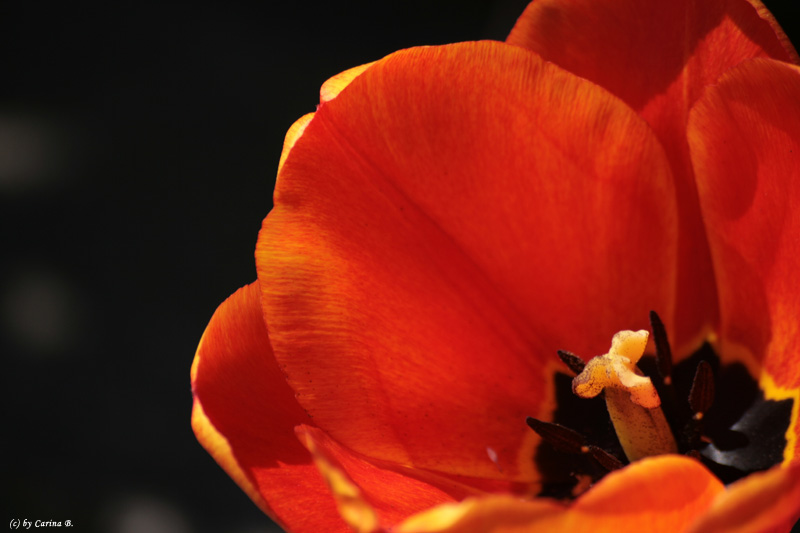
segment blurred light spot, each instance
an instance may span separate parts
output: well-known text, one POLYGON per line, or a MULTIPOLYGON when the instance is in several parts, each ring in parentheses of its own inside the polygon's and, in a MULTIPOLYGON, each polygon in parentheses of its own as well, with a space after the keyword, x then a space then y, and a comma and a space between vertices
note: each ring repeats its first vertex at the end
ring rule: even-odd
POLYGON ((86 310, 83 298, 78 288, 56 274, 43 269, 33 268, 18 272, 7 279, 0 293, 0 314, 3 329, 8 332, 8 336, 28 352, 37 355, 55 355, 72 349, 85 336, 86 322, 86 310))
POLYGON ((106 510, 103 530, 112 533, 188 533, 192 531, 188 520, 182 511, 167 501, 151 496, 132 496, 114 503, 106 510))
POLYGON ((0 193, 20 193, 40 189, 66 177, 74 155, 76 138, 74 134, 67 135, 63 128, 52 121, 32 115, 19 112, 12 113, 0 112, 0 193))

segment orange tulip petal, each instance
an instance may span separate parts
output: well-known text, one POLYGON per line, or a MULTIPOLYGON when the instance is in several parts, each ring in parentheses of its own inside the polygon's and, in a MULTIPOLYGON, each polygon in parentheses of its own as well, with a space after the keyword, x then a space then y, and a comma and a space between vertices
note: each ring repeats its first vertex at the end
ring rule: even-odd
POLYGON ((564 506, 552 500, 523 500, 509 496, 496 495, 479 498, 470 498, 458 504, 445 504, 409 518, 395 529, 396 533, 528 533, 540 531, 568 531, 562 528, 565 524, 565 515, 564 506))
POLYGON ((338 509, 342 517, 353 530, 358 533, 371 533, 379 528, 379 520, 374 508, 366 500, 361 490, 350 477, 340 462, 333 458, 325 448, 325 444, 318 442, 324 437, 319 430, 315 432, 306 426, 298 426, 297 435, 299 439, 312 455, 319 470, 336 499, 338 509))
POLYGON ((304 408, 340 443, 369 457, 422 468, 477 477, 526 481, 536 479, 531 459, 535 437, 524 422, 526 415, 549 417, 550 373, 557 364, 555 349, 566 348, 588 355, 606 352, 612 334, 621 329, 645 327, 649 308, 670 309, 674 292, 675 210, 668 163, 648 127, 628 108, 600 88, 559 69, 527 51, 500 43, 482 42, 402 51, 370 66, 335 99, 322 106, 284 162, 275 192, 275 208, 264 223, 255 255, 275 355, 304 408))
POLYGON ((337 443, 323 431, 309 426, 299 426, 296 430, 299 439, 309 450, 336 498, 343 518, 357 531, 372 531, 380 525, 386 527, 394 525, 411 515, 445 502, 453 502, 481 492, 462 484, 422 471, 405 469, 396 465, 368 461, 337 443))
POLYGON ((691 529, 691 533, 777 533, 788 532, 800 517, 800 464, 795 463, 789 467, 776 467, 766 472, 754 474, 730 486, 725 493, 717 497, 708 513, 698 520, 691 529))
POLYGON ((637 533, 642 531, 671 533, 684 530, 706 511, 718 495, 724 492, 724 486, 698 462, 681 456, 661 456, 643 460, 610 474, 568 508, 549 500, 524 501, 507 496, 494 496, 468 500, 458 505, 443 505, 410 518, 398 528, 398 533, 509 533, 562 531, 594 533, 637 533))
MULTIPOLYGON (((371 66, 374 63, 368 63, 344 71, 328 79, 322 86, 320 92, 320 100, 321 104, 332 100, 351 82, 358 76, 371 66)), ((279 162, 278 169, 279 172, 286 158, 297 140, 301 137, 307 126, 313 118, 316 113, 308 113, 293 123, 286 134, 282 151, 279 162)))
POLYGON ((710 88, 691 113, 688 131, 704 216, 708 227, 723 312, 721 323, 721 354, 741 358, 755 376, 760 376, 763 367, 762 388, 777 398, 795 398, 786 459, 793 457, 799 431, 797 420, 800 379, 800 296, 797 274, 800 269, 800 82, 800 68, 773 60, 754 60, 743 64, 721 78, 718 85, 710 88))
POLYGON ((508 42, 528 48, 568 70, 599 84, 621 98, 642 115, 654 129, 671 160, 675 177, 681 227, 678 304, 674 318, 662 313, 679 356, 687 355, 713 326, 717 312, 713 273, 695 189, 685 135, 688 112, 706 85, 713 84, 720 75, 743 60, 755 57, 770 57, 787 61, 797 61, 797 54, 771 16, 760 2, 741 0, 675 0, 655 2, 636 0, 580 0, 567 2, 562 0, 538 0, 530 4, 509 36, 508 42))
POLYGON ((314 117, 314 113, 309 113, 295 121, 286 133, 282 150, 279 161, 278 172, 279 172, 284 163, 286 158, 296 142, 303 134, 307 126, 314 117))
POLYGON ((320 92, 320 102, 323 103, 333 100, 340 92, 356 78, 374 64, 374 62, 365 64, 351 68, 336 75, 328 79, 322 86, 320 92))
POLYGON ((260 291, 257 282, 238 290, 220 306, 212 318, 200 342, 192 369, 192 385, 194 396, 192 424, 198 440, 226 471, 265 512, 280 524, 289 525, 295 532, 351 531, 339 516, 329 490, 320 477, 308 451, 296 440, 294 426, 310 421, 295 400, 294 394, 287 385, 274 360, 264 324, 259 301, 260 291))

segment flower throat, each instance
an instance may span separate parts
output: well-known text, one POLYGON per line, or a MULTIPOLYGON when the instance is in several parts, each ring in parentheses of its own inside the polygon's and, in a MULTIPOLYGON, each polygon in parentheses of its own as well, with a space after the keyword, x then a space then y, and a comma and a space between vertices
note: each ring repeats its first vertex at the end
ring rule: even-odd
POLYGON ((782 462, 794 400, 768 400, 744 365, 737 363, 722 365, 715 351, 706 343, 690 357, 673 366, 670 346, 663 323, 654 311, 650 316, 656 355, 643 355, 648 336, 646 331, 625 331, 615 335, 609 353, 585 362, 575 354, 559 350, 558 355, 575 377, 562 372, 554 373, 556 407, 551 423, 529 417, 527 423, 542 439, 533 457, 542 476, 541 496, 569 499, 577 497, 607 473, 646 456, 680 452, 700 461, 726 485, 756 471, 765 470, 782 462))

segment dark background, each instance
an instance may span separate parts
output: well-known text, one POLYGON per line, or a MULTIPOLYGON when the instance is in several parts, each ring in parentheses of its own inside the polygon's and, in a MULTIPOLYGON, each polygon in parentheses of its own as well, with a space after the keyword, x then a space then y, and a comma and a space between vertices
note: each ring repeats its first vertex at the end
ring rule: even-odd
MULTIPOLYGON (((6 2, 0 4, 0 243, 0 338, 2 403, 2 499, 6 523, 13 519, 72 521, 76 530, 121 533, 247 532, 270 531, 270 523, 201 448, 191 432, 189 370, 197 342, 216 306, 238 287, 255 279, 253 251, 261 221, 271 207, 271 193, 284 133, 294 120, 315 109, 320 84, 333 74, 409 46, 489 38, 503 40, 527 2, 523 0, 362 2, 255 4, 229 1, 72 3, 6 2)), ((767 3, 795 44, 800 43, 797 7, 773 0, 767 3)))

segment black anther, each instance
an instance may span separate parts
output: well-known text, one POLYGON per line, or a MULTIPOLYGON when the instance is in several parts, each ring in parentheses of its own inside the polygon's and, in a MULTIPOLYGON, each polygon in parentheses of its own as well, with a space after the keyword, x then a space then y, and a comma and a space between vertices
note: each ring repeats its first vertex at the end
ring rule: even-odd
POLYGON ((585 367, 585 362, 578 356, 571 352, 562 350, 558 350, 557 353, 562 362, 564 362, 576 375, 581 373, 585 367))
POLYGON ((539 436, 558 450, 570 453, 581 453, 585 442, 584 437, 577 432, 573 430, 558 424, 541 421, 532 417, 527 417, 526 422, 539 436))
POLYGON ((656 312, 651 310, 649 314, 655 347, 657 364, 659 372, 665 384, 667 385, 671 384, 672 364, 672 359, 671 348, 667 337, 666 330, 662 321, 656 312))

